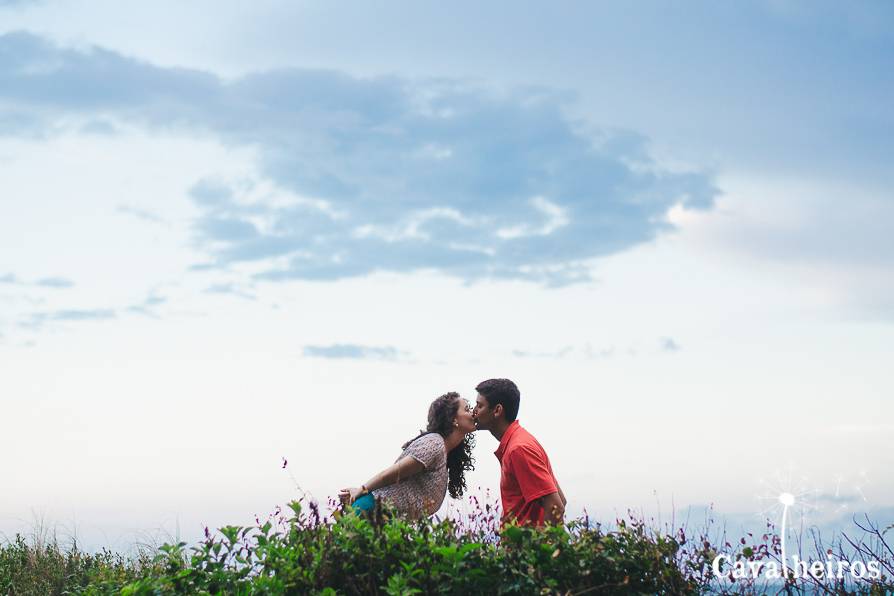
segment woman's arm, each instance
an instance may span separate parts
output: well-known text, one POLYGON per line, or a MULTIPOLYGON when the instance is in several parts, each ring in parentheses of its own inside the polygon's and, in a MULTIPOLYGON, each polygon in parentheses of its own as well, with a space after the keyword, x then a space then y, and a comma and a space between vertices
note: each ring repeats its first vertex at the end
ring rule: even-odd
MULTIPOLYGON (((423 464, 412 456, 406 456, 371 478, 363 485, 367 491, 372 491, 378 488, 398 483, 423 471, 425 468, 423 464)), ((363 488, 352 487, 340 490, 340 498, 343 503, 350 504, 359 496, 364 493, 363 488)))
POLYGON ((423 471, 425 468, 423 464, 412 456, 405 456, 378 474, 377 474, 365 483, 367 490, 372 491, 378 488, 398 483, 411 477, 423 471))

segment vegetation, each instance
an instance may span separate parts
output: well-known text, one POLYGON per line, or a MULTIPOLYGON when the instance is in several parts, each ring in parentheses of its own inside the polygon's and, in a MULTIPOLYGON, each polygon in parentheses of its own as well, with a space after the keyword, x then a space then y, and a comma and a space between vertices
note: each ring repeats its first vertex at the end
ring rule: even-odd
POLYGON ((95 593, 100 594, 117 593, 119 588, 148 574, 157 573, 161 569, 150 555, 127 558, 107 550, 92 554, 81 552, 75 545, 65 550, 55 541, 47 543, 29 543, 18 534, 12 541, 0 547, 0 595, 33 595, 95 593))
MULTIPOLYGON (((155 554, 128 558, 106 551, 87 555, 73 547, 64 552, 55 542, 43 545, 29 544, 20 536, 0 548, 0 594, 381 594, 632 594, 761 593, 771 590, 757 581, 716 578, 710 566, 719 549, 705 531, 690 539, 683 528, 659 533, 634 516, 617 522, 610 531, 584 518, 562 527, 535 529, 511 526, 500 529, 495 509, 487 504, 460 521, 431 519, 411 523, 379 508, 369 517, 337 513, 327 518, 313 501, 290 503, 290 508, 248 527, 226 526, 215 532, 206 531, 204 540, 191 547, 184 543, 163 545, 155 554)), ((718 537, 723 551, 738 560, 767 561, 778 556, 778 537, 769 532, 756 541, 750 536, 731 544, 718 537)), ((890 558, 885 559, 887 574, 879 581, 853 586, 817 583, 812 588, 831 593, 856 592, 885 594, 890 588, 890 558)), ((879 556, 887 547, 880 532, 879 556)), ((788 589, 804 587, 790 579, 788 589)), ((780 583, 772 592, 787 588, 780 583)))

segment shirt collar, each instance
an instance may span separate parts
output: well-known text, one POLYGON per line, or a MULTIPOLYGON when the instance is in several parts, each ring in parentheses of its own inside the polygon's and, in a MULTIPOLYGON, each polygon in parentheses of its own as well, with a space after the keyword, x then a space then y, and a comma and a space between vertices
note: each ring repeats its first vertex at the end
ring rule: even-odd
POLYGON ((494 453, 498 460, 501 461, 511 438, 520 427, 518 420, 514 420, 507 428, 502 437, 499 445, 497 449, 494 453))

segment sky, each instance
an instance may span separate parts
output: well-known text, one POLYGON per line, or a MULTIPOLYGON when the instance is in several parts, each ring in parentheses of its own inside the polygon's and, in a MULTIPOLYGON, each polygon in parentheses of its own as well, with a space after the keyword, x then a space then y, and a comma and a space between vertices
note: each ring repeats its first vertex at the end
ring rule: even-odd
MULTIPOLYGON (((894 382, 887 368, 894 340, 894 169, 894 8, 886 2, 619 3, 395 2, 384 4, 261 1, 252 3, 0 0, 0 470, 0 532, 8 536, 45 527, 92 547, 126 548, 174 536, 195 539, 204 526, 245 523, 304 492, 321 500, 364 481, 392 461, 422 425, 431 399, 451 390, 474 402, 477 382, 494 376, 515 379, 523 394, 519 419, 545 446, 574 516, 584 511, 607 521, 631 508, 664 517, 710 507, 729 520, 759 520, 780 489, 804 492, 807 523, 835 523, 867 510, 881 523, 894 523, 894 382)), ((498 493, 497 440, 479 433, 472 491, 498 493)))

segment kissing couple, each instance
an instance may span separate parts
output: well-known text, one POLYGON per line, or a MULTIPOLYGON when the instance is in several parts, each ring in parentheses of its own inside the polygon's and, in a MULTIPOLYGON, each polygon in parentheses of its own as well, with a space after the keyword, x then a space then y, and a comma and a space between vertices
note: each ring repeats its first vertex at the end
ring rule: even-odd
POLYGON ((488 430, 499 443, 495 454, 501 466, 500 490, 502 509, 501 523, 513 522, 524 525, 562 524, 564 519, 566 500, 553 472, 548 456, 540 444, 517 420, 521 394, 515 383, 508 379, 489 379, 478 384, 475 408, 454 391, 434 399, 429 408, 426 430, 413 439, 403 444, 401 454, 394 463, 359 486, 340 490, 339 497, 344 507, 351 507, 358 513, 374 510, 378 501, 386 502, 402 516, 415 519, 433 515, 441 506, 448 490, 452 498, 460 498, 466 490, 465 472, 474 470, 473 448, 475 444, 473 434, 476 430, 488 430))

